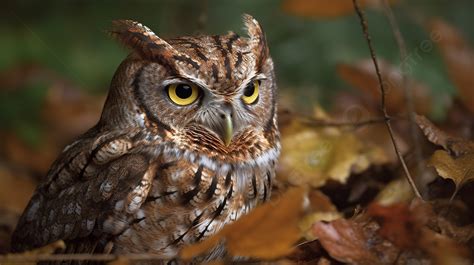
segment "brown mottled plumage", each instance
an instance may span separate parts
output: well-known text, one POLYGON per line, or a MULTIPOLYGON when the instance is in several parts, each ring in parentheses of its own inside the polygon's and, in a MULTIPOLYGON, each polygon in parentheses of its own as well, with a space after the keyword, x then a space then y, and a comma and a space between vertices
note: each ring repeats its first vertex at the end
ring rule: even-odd
MULTIPOLYGON (((183 245, 196 242, 218 231, 223 225, 236 219, 269 198, 275 165, 280 149, 278 129, 276 123, 276 88, 273 66, 263 32, 257 21, 247 15, 243 17, 250 37, 243 38, 234 33, 216 36, 181 37, 167 40, 161 39, 143 25, 132 21, 115 21, 111 34, 132 50, 132 54, 122 62, 115 75, 99 123, 66 148, 50 169, 46 181, 40 184, 20 220, 13 237, 13 251, 21 251, 42 246, 59 239, 65 240, 69 253, 154 253, 169 261, 174 259, 183 245), (177 86, 180 99, 187 97, 192 86, 199 95, 192 103, 181 106, 172 101, 170 89, 177 86), (242 99, 253 92, 256 96, 250 104, 242 99)), ((201 259, 210 259, 223 255, 223 249, 219 247, 201 259)))

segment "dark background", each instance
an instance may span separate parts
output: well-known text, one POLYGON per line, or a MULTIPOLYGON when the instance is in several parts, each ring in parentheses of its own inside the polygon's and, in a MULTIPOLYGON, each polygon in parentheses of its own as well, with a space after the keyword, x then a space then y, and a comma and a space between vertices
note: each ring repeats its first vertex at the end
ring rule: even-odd
MULTIPOLYGON (((352 89, 336 75, 336 63, 352 63, 359 59, 368 57, 368 51, 358 20, 354 14, 329 18, 310 18, 291 15, 283 9, 284 1, 260 0, 224 1, 220 0, 105 1, 16 1, 3 3, 0 13, 0 75, 10 77, 12 68, 35 65, 53 72, 91 95, 104 95, 114 71, 127 52, 105 34, 113 19, 134 19, 146 25, 163 38, 196 33, 220 34, 232 30, 243 35, 241 14, 248 13, 257 18, 266 31, 271 53, 274 58, 281 95, 289 95, 304 108, 319 104, 329 108, 333 103, 336 92, 352 89)), ((410 66, 410 75, 415 79, 427 84, 433 92, 434 107, 432 117, 436 119, 442 118, 450 97, 455 90, 447 75, 446 69, 436 48, 420 53, 419 45, 431 36, 424 24, 426 20, 435 17, 440 17, 462 31, 468 40, 474 40, 473 0, 425 0, 421 1, 398 1, 393 8, 407 44, 408 53, 419 57, 410 66)), ((12 89, 9 82, 0 82, 0 126, 13 130, 34 142, 38 120, 37 115, 40 111, 49 83, 41 79, 37 82, 29 82, 19 85, 23 89, 12 89)), ((380 9, 369 8, 367 12, 370 29, 379 58, 387 60, 396 66, 400 63, 398 49, 387 19, 380 9)))

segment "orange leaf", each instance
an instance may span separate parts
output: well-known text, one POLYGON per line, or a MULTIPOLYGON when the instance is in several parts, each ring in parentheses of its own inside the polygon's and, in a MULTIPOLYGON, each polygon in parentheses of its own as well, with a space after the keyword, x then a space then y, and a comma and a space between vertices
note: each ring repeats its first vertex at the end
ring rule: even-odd
POLYGON ((367 214, 373 217, 381 224, 381 228, 379 231, 380 235, 389 240, 399 247, 404 249, 415 248, 418 244, 418 239, 421 233, 421 226, 424 224, 420 224, 416 218, 411 214, 410 210, 406 204, 395 204, 387 206, 383 206, 376 204, 371 204, 368 209, 367 214))
POLYGON ((298 225, 304 214, 304 200, 306 193, 304 188, 292 188, 280 197, 258 207, 246 215, 234 222, 226 226, 216 234, 199 243, 183 248, 180 255, 184 259, 189 259, 202 254, 211 249, 221 242, 224 242, 227 249, 230 254, 236 256, 242 256, 263 259, 274 259, 288 254, 293 250, 293 246, 301 236, 298 225))

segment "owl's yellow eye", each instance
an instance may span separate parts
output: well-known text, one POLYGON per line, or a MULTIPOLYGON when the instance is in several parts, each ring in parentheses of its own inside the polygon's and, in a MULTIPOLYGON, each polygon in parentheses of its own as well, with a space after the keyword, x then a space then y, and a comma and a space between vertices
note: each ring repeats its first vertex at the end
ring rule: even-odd
POLYGON ((168 95, 172 102, 178 105, 183 106, 188 105, 196 101, 199 95, 199 89, 196 85, 192 84, 186 84, 180 83, 182 84, 172 84, 168 86, 167 87, 167 91, 168 95))
POLYGON ((244 92, 242 96, 242 100, 247 104, 252 104, 256 102, 259 96, 259 89, 260 81, 253 81, 253 82, 246 87, 245 86, 244 92))

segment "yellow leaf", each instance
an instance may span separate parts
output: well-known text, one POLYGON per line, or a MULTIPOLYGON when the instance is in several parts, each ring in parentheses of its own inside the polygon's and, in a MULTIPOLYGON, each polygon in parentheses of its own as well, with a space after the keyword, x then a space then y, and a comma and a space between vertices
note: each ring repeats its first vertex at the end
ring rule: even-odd
POLYGON ((413 191, 410 185, 405 178, 398 178, 388 183, 380 192, 374 200, 379 204, 385 206, 391 205, 397 203, 408 203, 413 199, 414 195, 413 191))
POLYGON ((184 248, 180 254, 182 259, 190 259, 206 252, 222 242, 224 243, 229 253, 234 256, 242 256, 263 259, 274 259, 289 254, 293 249, 293 245, 301 238, 301 233, 298 225, 304 214, 304 205, 306 194, 305 188, 291 188, 280 197, 258 207, 246 215, 234 222, 226 226, 216 234, 201 242, 184 248))
POLYGON ((286 127, 282 129, 282 153, 279 160, 278 171, 277 171, 279 179, 298 186, 308 184, 314 187, 318 187, 322 186, 329 180, 334 180, 344 184, 351 173, 359 173, 366 169, 373 163, 382 157, 381 150, 377 150, 375 146, 370 147, 358 139, 353 132, 344 132, 337 128, 317 128, 305 125, 297 121, 294 121, 286 127))
POLYGON ((462 185, 471 180, 474 179, 474 154, 466 154, 461 156, 457 158, 452 158, 446 151, 442 150, 437 150, 430 159, 429 164, 434 167, 439 175, 444 178, 453 180, 456 185, 456 189, 459 189, 462 185))

